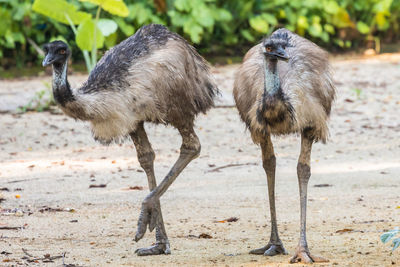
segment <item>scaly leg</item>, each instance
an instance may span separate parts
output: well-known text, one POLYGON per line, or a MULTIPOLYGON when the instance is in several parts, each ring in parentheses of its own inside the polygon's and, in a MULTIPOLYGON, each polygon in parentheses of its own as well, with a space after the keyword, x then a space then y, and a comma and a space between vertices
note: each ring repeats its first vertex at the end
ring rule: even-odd
POLYGON ((271 234, 269 243, 265 246, 261 248, 255 249, 250 251, 250 254, 262 254, 266 256, 273 256, 279 254, 287 254, 287 252, 283 246, 278 234, 277 223, 276 219, 275 198, 275 178, 276 160, 273 147, 270 136, 269 136, 261 143, 263 166, 265 171, 267 175, 268 185, 269 204, 270 208, 271 228, 271 234))
MULTIPOLYGON (((135 132, 131 133, 131 137, 135 145, 137 152, 138 160, 141 166, 147 174, 149 188, 151 192, 156 186, 156 178, 155 180, 153 161, 154 163, 155 154, 148 139, 147 135, 145 131, 143 122, 138 125, 138 126, 135 132)), ((165 229, 162 216, 160 204, 159 199, 156 202, 156 208, 159 212, 159 216, 158 221, 156 227, 156 244, 147 248, 140 248, 135 251, 139 256, 153 255, 166 254, 170 254, 170 247, 167 235, 165 229)))
POLYGON ((290 263, 303 262, 303 263, 322 262, 327 262, 329 261, 321 257, 311 255, 307 244, 306 235, 306 217, 307 195, 307 188, 309 179, 311 175, 310 168, 310 161, 311 151, 313 140, 312 138, 308 136, 307 132, 303 132, 301 138, 301 150, 298 162, 297 168, 297 172, 299 184, 301 217, 300 215, 300 239, 295 254, 290 261, 290 263))
POLYGON ((148 225, 150 231, 152 231, 156 225, 160 217, 159 211, 157 208, 157 202, 162 195, 166 192, 170 185, 174 182, 177 177, 188 164, 190 162, 199 155, 201 147, 198 138, 193 129, 193 125, 187 125, 189 126, 178 128, 178 129, 182 137, 182 143, 180 151, 180 156, 174 165, 164 179, 143 201, 141 211, 138 222, 138 228, 136 233, 135 240, 138 241, 144 236, 148 225))

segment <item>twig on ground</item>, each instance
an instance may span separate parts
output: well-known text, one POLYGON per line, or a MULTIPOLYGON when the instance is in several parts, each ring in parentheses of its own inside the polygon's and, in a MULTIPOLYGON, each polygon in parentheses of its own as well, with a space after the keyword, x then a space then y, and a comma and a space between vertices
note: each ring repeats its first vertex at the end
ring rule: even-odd
POLYGON ((24 228, 24 226, 19 226, 15 227, 9 226, 2 226, 1 225, 0 230, 20 230, 24 228))
POLYGON ((251 163, 233 164, 229 164, 225 165, 215 168, 212 169, 205 172, 218 172, 222 169, 232 167, 242 166, 251 165, 257 165, 259 164, 255 163, 249 162, 251 163))

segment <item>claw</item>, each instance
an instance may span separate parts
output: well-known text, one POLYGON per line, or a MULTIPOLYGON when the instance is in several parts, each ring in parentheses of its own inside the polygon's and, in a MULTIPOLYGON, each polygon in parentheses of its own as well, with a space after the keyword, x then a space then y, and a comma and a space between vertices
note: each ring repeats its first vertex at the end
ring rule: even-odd
POLYGON ((143 202, 142 204, 141 211, 138 221, 138 228, 135 236, 135 240, 136 242, 140 240, 144 235, 148 225, 150 232, 153 231, 157 224, 158 218, 158 214, 159 214, 156 202, 154 200, 146 198, 143 202))
POLYGON ((288 254, 282 244, 272 244, 270 243, 265 246, 264 247, 252 250, 248 253, 252 254, 268 256, 274 256, 280 254, 286 255, 288 254))
POLYGON ((323 262, 328 262, 330 261, 322 257, 317 256, 313 256, 309 251, 308 248, 300 247, 298 247, 294 256, 291 258, 290 263, 295 263, 300 262, 304 263, 323 262))
POLYGON ((157 243, 154 245, 147 248, 140 248, 135 251, 135 253, 139 256, 145 256, 154 255, 167 254, 165 255, 171 254, 169 242, 165 242, 167 243, 157 243))
POLYGON ((269 249, 265 251, 263 255, 266 256, 274 256, 280 254, 286 255, 288 254, 283 245, 271 245, 269 249))

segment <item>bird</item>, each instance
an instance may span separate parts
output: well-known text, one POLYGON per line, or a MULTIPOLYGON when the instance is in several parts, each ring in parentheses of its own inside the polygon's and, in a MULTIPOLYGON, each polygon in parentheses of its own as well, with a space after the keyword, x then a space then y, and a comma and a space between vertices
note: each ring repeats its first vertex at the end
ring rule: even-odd
POLYGON ((214 104, 214 97, 220 93, 212 76, 208 62, 181 36, 168 30, 164 25, 150 24, 142 27, 134 34, 106 52, 90 73, 87 79, 79 88, 71 89, 67 78, 68 60, 72 52, 66 43, 58 40, 44 45, 45 57, 42 66, 52 65, 53 72, 52 87, 54 99, 63 112, 74 119, 89 122, 94 139, 103 144, 117 143, 131 138, 136 148, 138 160, 147 175, 150 192, 142 202, 135 238, 136 243, 143 237, 148 227, 151 232, 156 227, 156 243, 150 247, 140 248, 135 251, 140 256, 166 254, 171 254, 170 244, 165 229, 160 206, 160 198, 167 190, 186 166, 200 154, 201 145, 194 129, 194 120, 199 113, 206 113, 214 104), (144 123, 149 123, 170 125, 178 130, 182 138, 179 157, 171 169, 159 185, 156 184, 154 169, 155 154, 145 131, 144 123))
POLYGON ((245 124, 250 133, 254 143, 260 145, 262 154, 262 162, 267 178, 270 211, 271 233, 269 242, 263 247, 251 250, 250 254, 261 254, 268 256, 287 253, 279 237, 276 218, 275 199, 275 179, 276 159, 271 136, 279 136, 291 134, 296 134, 301 137, 301 150, 297 165, 297 172, 300 196, 300 238, 296 250, 290 262, 303 262, 307 263, 327 261, 326 259, 311 254, 306 239, 306 222, 307 188, 308 182, 311 175, 310 162, 310 156, 313 143, 318 142, 326 143, 329 136, 328 122, 336 92, 332 76, 332 72, 328 57, 328 53, 312 42, 284 28, 275 31, 249 50, 244 57, 243 61, 236 73, 233 92, 235 103, 241 119, 245 124))

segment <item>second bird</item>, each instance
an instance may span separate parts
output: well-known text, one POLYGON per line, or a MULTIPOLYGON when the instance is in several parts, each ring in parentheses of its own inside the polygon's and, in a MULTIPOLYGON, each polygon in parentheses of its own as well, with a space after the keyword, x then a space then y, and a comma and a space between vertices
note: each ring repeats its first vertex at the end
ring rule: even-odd
POLYGON ((263 166, 267 175, 271 222, 271 234, 269 243, 263 247, 249 251, 253 254, 262 254, 268 256, 287 253, 279 237, 276 218, 275 201, 275 176, 276 160, 270 135, 282 135, 297 133, 301 135, 301 149, 297 167, 300 196, 300 240, 291 262, 301 261, 306 263, 327 261, 322 258, 311 254, 308 247, 306 237, 306 215, 307 187, 310 176, 310 159, 312 144, 317 141, 326 142, 328 135, 328 128, 327 124, 335 94, 327 53, 313 43, 285 29, 279 29, 266 38, 259 44, 250 49, 244 58, 243 62, 236 75, 234 87, 234 98, 241 117, 250 131, 253 141, 261 146, 263 166))

